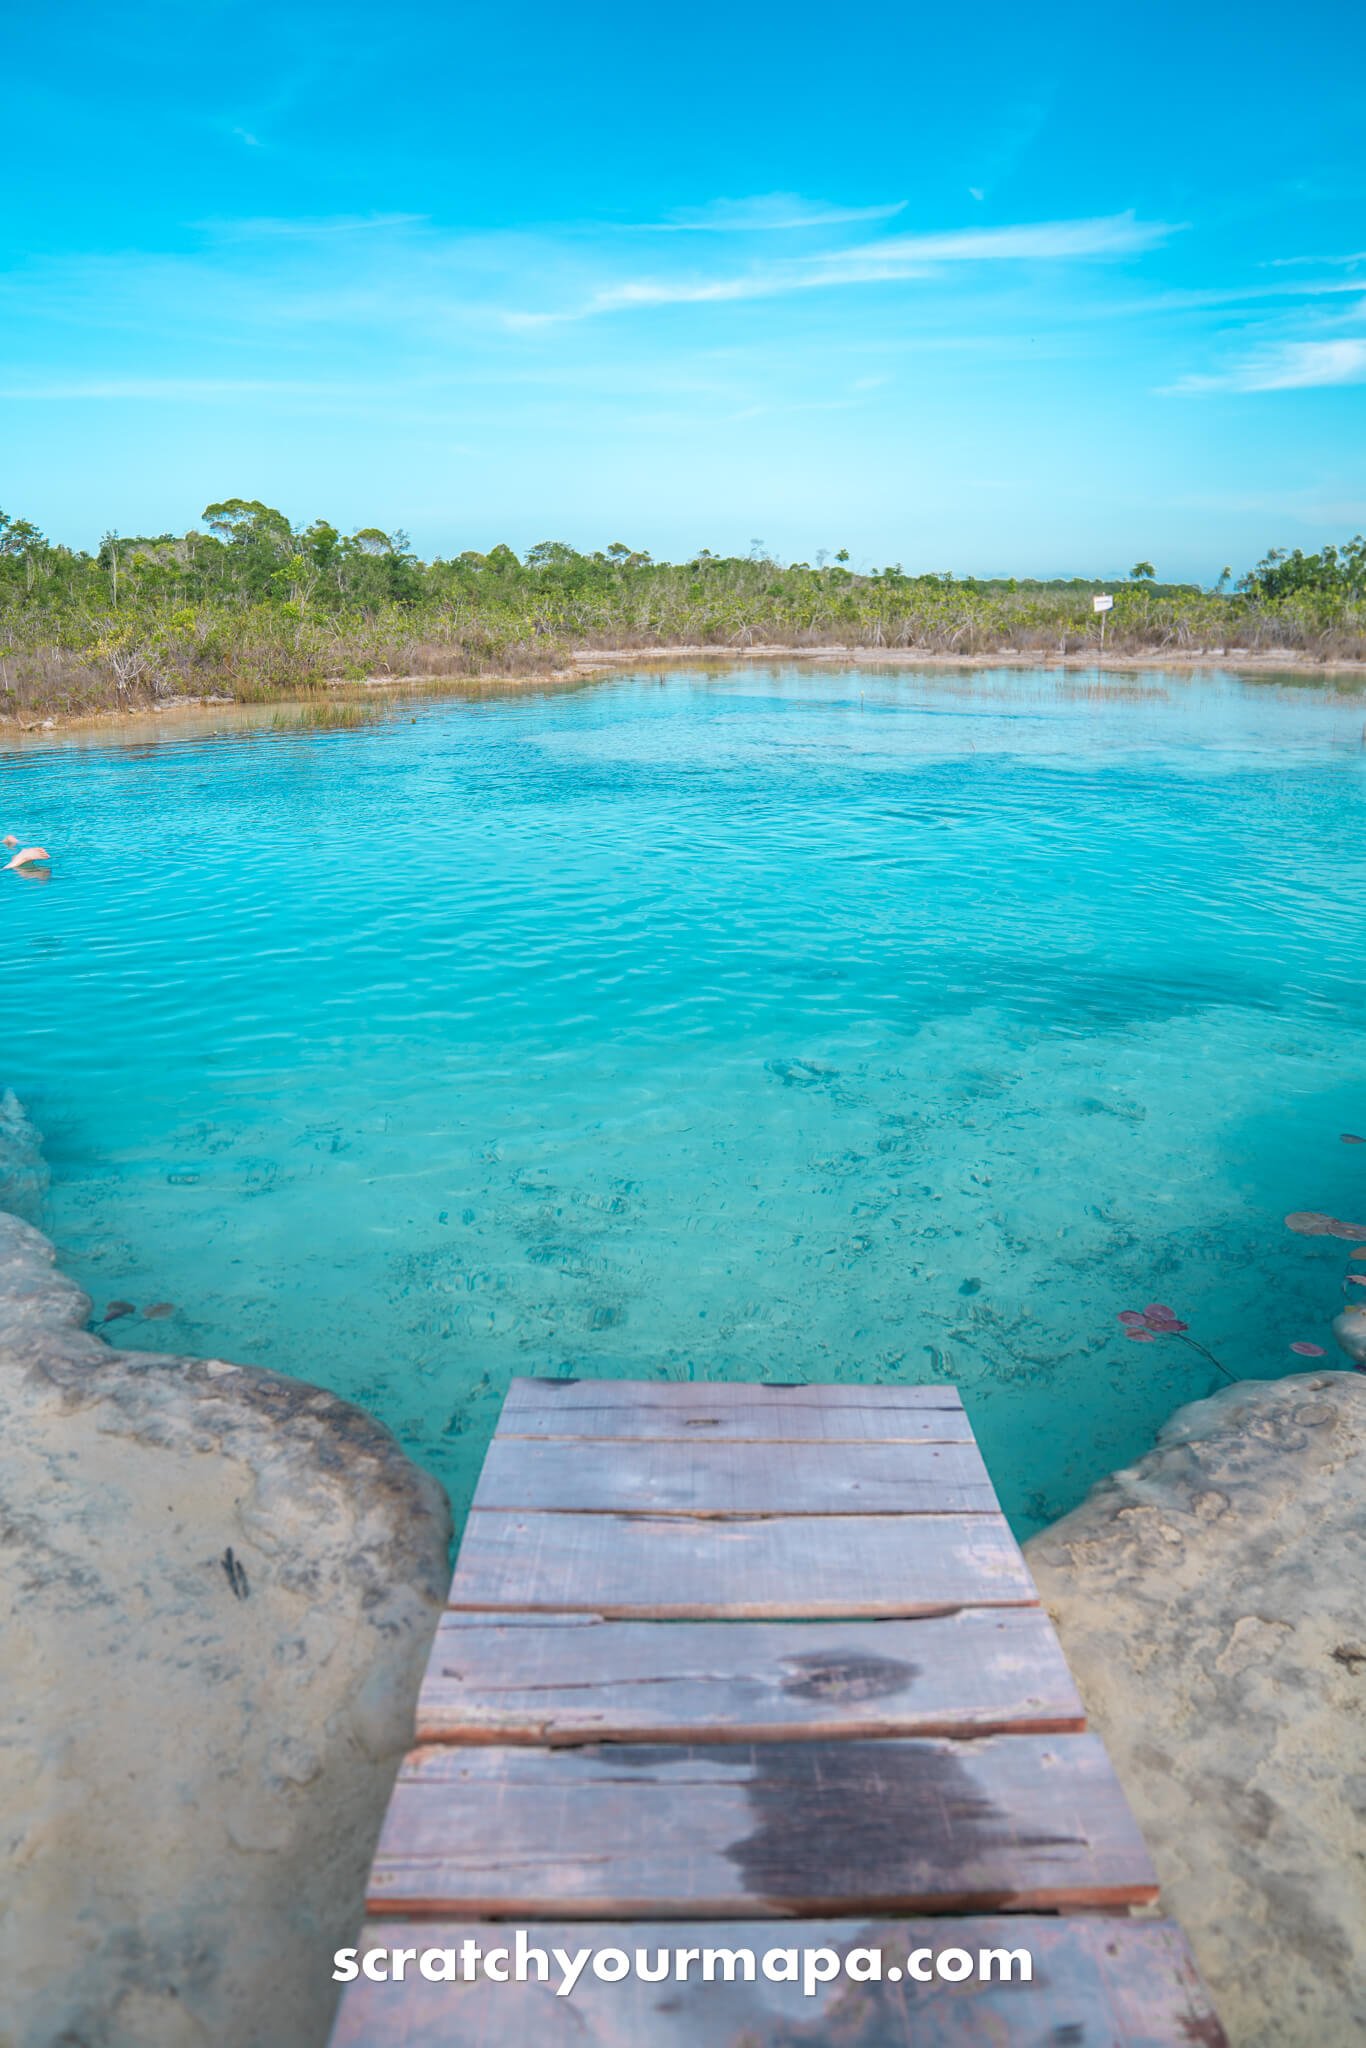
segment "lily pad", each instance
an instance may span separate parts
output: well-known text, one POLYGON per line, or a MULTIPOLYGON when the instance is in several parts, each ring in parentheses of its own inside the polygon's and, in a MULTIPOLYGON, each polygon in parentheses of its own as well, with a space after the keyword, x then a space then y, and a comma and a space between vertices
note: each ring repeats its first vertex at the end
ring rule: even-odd
POLYGON ((1341 1220, 1321 1212, 1292 1212, 1284 1218, 1286 1227, 1298 1234, 1313 1236, 1330 1236, 1343 1239, 1366 1242, 1366 1226, 1341 1220))

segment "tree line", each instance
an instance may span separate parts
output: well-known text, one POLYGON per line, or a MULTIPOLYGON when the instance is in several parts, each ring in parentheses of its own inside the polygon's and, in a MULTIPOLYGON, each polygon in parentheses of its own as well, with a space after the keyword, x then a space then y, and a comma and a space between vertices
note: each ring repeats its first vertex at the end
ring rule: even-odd
MULTIPOLYGON (((1040 591, 1079 594, 1108 587, 1104 579, 958 578, 950 572, 907 572, 899 563, 857 572, 850 569, 848 549, 819 551, 814 562, 777 563, 757 541, 744 556, 717 556, 704 548, 683 564, 656 563, 648 552, 617 541, 599 552, 582 552, 562 541, 542 541, 520 556, 505 544, 424 562, 412 550, 406 533, 365 526, 347 534, 323 517, 301 526, 262 501, 229 498, 205 507, 202 527, 185 533, 126 536, 107 531, 95 555, 50 541, 32 521, 0 514, 0 573, 7 603, 106 602, 112 609, 144 597, 188 604, 227 599, 287 606, 301 615, 313 606, 339 611, 379 604, 415 605, 483 588, 610 591, 627 578, 653 582, 685 576, 696 586, 723 580, 772 593, 773 580, 811 578, 834 590, 870 584, 1009 594, 1040 591)), ((1361 535, 1313 554, 1274 548, 1236 584, 1236 591, 1270 600, 1303 593, 1356 600, 1366 594, 1366 542, 1361 535)), ((1151 562, 1139 561, 1127 580, 1152 594, 1195 593, 1197 585, 1159 583, 1151 562)), ((1233 572, 1225 568, 1214 590, 1226 590, 1233 572)))
POLYGON ((1366 541, 1360 536, 1312 554, 1275 548, 1236 581, 1227 567, 1212 588, 1159 581, 1151 561, 1140 560, 1117 586, 1094 579, 981 578, 887 566, 854 568, 846 548, 818 550, 813 561, 778 562, 757 539, 742 556, 700 551, 682 562, 662 562, 620 540, 592 553, 547 540, 520 554, 505 544, 422 561, 403 532, 365 526, 348 532, 322 517, 301 525, 265 502, 230 497, 204 507, 200 526, 184 534, 106 535, 93 554, 49 540, 32 521, 0 513, 0 713, 46 703, 63 709, 209 690, 270 695, 365 675, 464 676, 552 669, 582 647, 841 645, 963 655, 1085 652, 1097 632, 1091 597, 1106 587, 1116 594, 1105 641, 1110 651, 1282 648, 1322 658, 1366 658, 1366 541))

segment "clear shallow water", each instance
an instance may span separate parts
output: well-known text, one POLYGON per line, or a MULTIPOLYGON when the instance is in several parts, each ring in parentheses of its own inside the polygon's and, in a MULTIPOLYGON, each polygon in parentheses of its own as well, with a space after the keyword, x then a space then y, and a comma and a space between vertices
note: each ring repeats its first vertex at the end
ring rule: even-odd
POLYGON ((320 1381, 377 1412, 465 1505, 509 1373, 956 1381, 1008 1509, 1022 1533, 1065 1509, 1215 1375, 1179 1343, 1128 1344, 1115 1312, 1163 1299, 1236 1371, 1268 1376, 1301 1367, 1290 1341, 1323 1342, 1341 1297, 1342 1246, 1288 1235, 1285 1211, 1366 1209, 1366 1151, 1338 1141, 1366 1124, 1361 919, 1366 856, 1364 701, 1339 689, 1206 677, 729 671, 629 678, 575 693, 439 705, 371 729, 330 734, 238 733, 142 746, 44 747, 0 762, 0 824, 55 854, 51 883, 0 875, 6 990, 3 1070, 44 1134, 53 1180, 47 1223, 67 1268, 97 1301, 172 1302, 174 1315, 112 1325, 118 1343, 228 1355, 320 1381))

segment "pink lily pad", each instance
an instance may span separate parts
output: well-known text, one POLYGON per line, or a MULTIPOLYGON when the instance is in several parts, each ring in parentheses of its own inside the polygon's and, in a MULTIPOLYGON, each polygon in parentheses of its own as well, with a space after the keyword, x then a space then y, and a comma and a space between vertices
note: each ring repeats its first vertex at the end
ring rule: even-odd
POLYGON ((1321 1357, 1325 1356, 1324 1348, 1315 1344, 1306 1342, 1292 1342, 1289 1347, 1292 1352, 1300 1356, 1313 1357, 1321 1357))
POLYGON ((1132 1328, 1140 1328, 1145 1325, 1146 1317, 1142 1312, 1134 1311, 1119 1312, 1118 1319, 1121 1323, 1132 1328))
POLYGON ((1149 1343, 1156 1341, 1155 1333, 1145 1327, 1131 1328, 1127 1329, 1125 1333, 1129 1340, 1138 1342, 1149 1343))

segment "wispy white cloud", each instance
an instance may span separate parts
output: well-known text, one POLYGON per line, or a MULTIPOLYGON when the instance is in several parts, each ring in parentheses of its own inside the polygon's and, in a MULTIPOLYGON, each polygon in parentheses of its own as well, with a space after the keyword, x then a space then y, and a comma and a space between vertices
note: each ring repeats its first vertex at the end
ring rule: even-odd
POLYGON ((629 280, 598 292, 587 304, 573 312, 550 312, 532 317, 537 323, 638 307, 733 301, 797 288, 801 278, 794 272, 790 277, 775 268, 727 278, 666 280, 662 279, 629 280))
POLYGON ((599 314, 642 308, 741 301, 827 287, 899 280, 927 273, 898 263, 864 262, 846 265, 832 258, 772 264, 722 278, 638 279, 607 287, 576 308, 507 316, 514 326, 534 326, 581 319, 599 314))
POLYGON ((800 291, 906 280, 932 275, 943 265, 987 262, 1069 262, 1149 250, 1180 230, 1173 224, 1141 221, 1130 213, 1090 219, 893 236, 804 256, 777 259, 726 275, 634 278, 605 286, 574 307, 508 314, 511 327, 535 327, 634 309, 767 298, 800 291))
POLYGON ((723 197, 700 207, 679 209, 663 221, 634 224, 642 231, 733 233, 791 231, 888 219, 905 210, 906 200, 860 207, 806 199, 796 194, 777 193, 734 200, 723 197))
POLYGON ((1108 307, 1109 312, 1127 317, 1147 313, 1215 310, 1275 298, 1305 299, 1337 295, 1361 295, 1362 281, 1330 280, 1307 281, 1220 287, 1175 289, 1153 294, 1141 300, 1116 300, 1108 307))
POLYGON ((1300 266, 1349 267, 1366 263, 1366 250, 1344 254, 1323 256, 1297 256, 1269 259, 1262 267, 1282 268, 1300 266))
POLYGON ((1351 385, 1366 383, 1366 338, 1345 338, 1285 341, 1252 351, 1241 360, 1214 374, 1188 376, 1166 390, 1175 395, 1188 395, 1222 391, 1252 393, 1351 385))
POLYGON ((424 226, 430 216, 414 213, 393 212, 360 215, 284 218, 277 217, 211 218, 192 223, 200 229, 222 239, 249 241, 257 239, 297 239, 308 240, 424 226))
POLYGON ((874 258, 884 261, 927 263, 979 261, 1058 261, 1139 252, 1155 247, 1180 231, 1178 224, 1140 221, 1131 210, 1118 215, 990 228, 975 227, 925 234, 892 236, 845 251, 831 261, 874 258))

